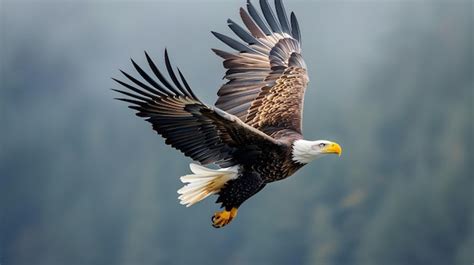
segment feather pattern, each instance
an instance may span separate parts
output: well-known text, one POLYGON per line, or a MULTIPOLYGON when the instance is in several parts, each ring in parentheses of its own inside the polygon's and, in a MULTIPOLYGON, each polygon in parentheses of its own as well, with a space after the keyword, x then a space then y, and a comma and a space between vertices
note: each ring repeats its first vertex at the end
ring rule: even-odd
POLYGON ((113 78, 119 84, 128 90, 112 89, 128 97, 117 99, 131 104, 130 108, 138 111, 136 115, 144 118, 152 124, 154 130, 166 139, 166 143, 179 150, 188 156, 202 164, 214 163, 220 166, 230 166, 240 163, 240 157, 235 153, 245 153, 247 148, 255 149, 256 144, 262 148, 277 144, 275 140, 269 136, 246 124, 236 117, 220 109, 208 107, 196 97, 180 71, 178 70, 180 81, 174 72, 169 59, 167 51, 165 49, 165 63, 168 74, 171 78, 171 82, 167 80, 156 66, 147 53, 145 55, 148 63, 158 81, 148 74, 137 64, 132 60, 133 66, 146 83, 141 81, 122 71, 121 72, 132 84, 113 78))
POLYGON ((282 0, 276 0, 275 3, 276 10, 277 12, 278 18, 280 22, 283 32, 290 34, 290 26, 288 22, 287 14, 286 14, 284 6, 282 2, 282 0))
POLYGON ((247 31, 229 18, 228 23, 230 28, 243 43, 221 34, 213 32, 216 37, 238 52, 234 53, 213 49, 216 54, 224 59, 223 64, 227 70, 224 78, 228 80, 218 91, 217 107, 234 115, 254 127, 267 133, 281 129, 291 129, 301 134, 301 119, 304 93, 308 79, 306 73, 306 65, 301 55, 300 31, 296 17, 292 12, 289 21, 281 0, 275 0, 276 16, 267 0, 259 0, 263 18, 249 0, 247 4, 247 11, 240 9, 240 15, 247 31))
POLYGON ((260 5, 263 12, 265 18, 267 22, 270 26, 272 30, 272 32, 281 33, 282 33, 280 26, 277 22, 273 13, 272 9, 271 9, 267 0, 260 0, 260 5))

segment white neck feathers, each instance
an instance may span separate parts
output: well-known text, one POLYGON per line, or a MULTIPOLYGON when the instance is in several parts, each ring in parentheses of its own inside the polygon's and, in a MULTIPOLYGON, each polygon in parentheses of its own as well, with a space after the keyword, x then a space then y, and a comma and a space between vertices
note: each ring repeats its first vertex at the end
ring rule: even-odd
POLYGON ((317 158, 317 156, 314 152, 312 148, 312 147, 314 143, 313 141, 301 140, 297 140, 293 143, 292 152, 292 157, 293 161, 303 164, 306 164, 312 161, 317 158))

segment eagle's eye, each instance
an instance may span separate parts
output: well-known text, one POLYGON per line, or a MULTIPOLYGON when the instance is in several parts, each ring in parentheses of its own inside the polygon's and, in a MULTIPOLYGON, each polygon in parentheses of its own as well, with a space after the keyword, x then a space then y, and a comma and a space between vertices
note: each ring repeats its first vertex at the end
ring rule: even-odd
POLYGON ((324 143, 320 143, 319 146, 321 148, 325 147, 327 145, 324 143))

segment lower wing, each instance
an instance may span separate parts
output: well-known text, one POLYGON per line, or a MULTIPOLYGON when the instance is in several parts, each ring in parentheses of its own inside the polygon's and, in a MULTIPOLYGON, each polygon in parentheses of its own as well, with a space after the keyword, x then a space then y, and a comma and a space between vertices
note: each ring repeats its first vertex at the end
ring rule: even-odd
POLYGON ((203 164, 215 163, 221 167, 225 167, 241 163, 243 159, 251 159, 260 153, 265 146, 279 144, 274 139, 260 131, 244 123, 237 117, 217 108, 208 107, 196 97, 178 68, 179 81, 171 66, 168 55, 165 49, 165 64, 172 83, 167 80, 159 70, 149 56, 145 53, 148 64, 158 81, 154 79, 132 60, 133 65, 145 82, 140 81, 125 72, 121 71, 133 84, 129 84, 114 78, 114 80, 128 90, 114 90, 128 97, 118 99, 130 103, 130 108, 138 111, 137 116, 146 118, 152 125, 154 130, 166 139, 166 143, 179 150, 189 157, 203 164))

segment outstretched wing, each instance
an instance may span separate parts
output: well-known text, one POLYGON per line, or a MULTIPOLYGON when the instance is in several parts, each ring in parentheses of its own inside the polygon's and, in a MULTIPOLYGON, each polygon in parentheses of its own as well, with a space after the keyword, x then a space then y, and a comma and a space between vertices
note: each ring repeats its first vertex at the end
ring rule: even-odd
POLYGON ((274 139, 252 127, 244 123, 236 117, 217 108, 210 108, 200 101, 194 94, 178 68, 178 72, 181 83, 178 79, 171 66, 167 52, 165 50, 165 64, 172 83, 166 79, 153 62, 149 56, 145 53, 149 66, 158 80, 154 79, 132 60, 133 65, 146 83, 138 80, 125 72, 121 71, 133 84, 129 84, 119 80, 113 79, 129 90, 114 90, 129 97, 118 99, 132 104, 130 108, 138 111, 137 116, 144 117, 153 125, 153 129, 166 139, 166 143, 179 150, 189 157, 203 164, 215 163, 221 166, 229 166, 243 162, 247 159, 253 159, 257 155, 261 153, 261 149, 268 145, 277 144, 274 139))
POLYGON ((269 134, 280 130, 289 129, 301 133, 302 111, 304 94, 308 80, 305 63, 301 55, 301 42, 299 25, 293 12, 289 21, 281 0, 275 0, 276 17, 267 0, 260 0, 260 4, 263 14, 264 20, 249 0, 247 4, 247 11, 240 9, 240 15, 247 30, 229 19, 228 26, 245 44, 219 33, 213 32, 216 37, 238 52, 233 53, 212 49, 216 54, 224 59, 223 65, 227 69, 225 78, 229 81, 219 89, 216 106, 236 116, 250 125, 269 134))

